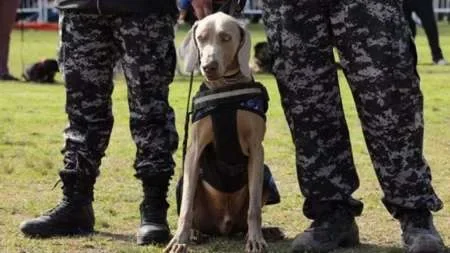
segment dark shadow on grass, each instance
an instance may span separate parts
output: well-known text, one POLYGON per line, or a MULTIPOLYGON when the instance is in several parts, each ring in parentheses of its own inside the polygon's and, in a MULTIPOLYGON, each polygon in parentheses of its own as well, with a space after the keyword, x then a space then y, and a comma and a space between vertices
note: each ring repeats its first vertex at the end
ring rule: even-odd
POLYGON ((352 248, 340 249, 332 252, 335 253, 344 253, 348 252, 363 253, 402 253, 404 252, 402 248, 398 247, 387 246, 383 246, 374 244, 368 244, 364 243, 352 248))
POLYGON ((268 242, 268 251, 271 252, 290 252, 291 245, 294 239, 292 238, 285 238, 285 239, 274 242, 268 242))
POLYGON ((446 66, 444 65, 437 65, 431 62, 423 62, 421 63, 417 63, 418 66, 446 66))
MULTIPOLYGON (((203 244, 195 246, 197 249, 206 250, 212 250, 215 252, 243 252, 245 245, 245 239, 242 237, 217 237, 209 239, 209 241, 203 244)), ((385 246, 378 245, 372 244, 361 244, 357 246, 352 248, 342 248, 332 251, 332 253, 398 253, 403 253, 404 251, 401 247, 385 246)), ((288 238, 274 242, 268 242, 267 252, 280 253, 290 253, 291 245, 294 239, 292 238, 288 238)))
MULTIPOLYGON (((332 251, 332 253, 387 253, 404 253, 403 249, 399 247, 390 247, 371 244, 361 244, 357 246, 352 248, 342 248, 332 251)), ((282 253, 286 252, 286 253, 290 252, 291 245, 293 241, 293 238, 290 238, 277 242, 269 243, 269 252, 278 252, 282 253)))
MULTIPOLYGON (((241 233, 228 236, 211 236, 206 240, 199 244, 193 244, 191 249, 194 249, 194 252, 204 252, 206 249, 206 252, 224 253, 233 252, 245 252, 245 247, 246 241, 245 234, 241 233)), ((281 240, 273 241, 267 241, 268 247, 266 252, 281 253, 288 253, 290 249, 290 246, 293 240, 292 238, 286 238, 281 240)))
POLYGON ((63 81, 55 80, 55 82, 51 83, 43 83, 28 81, 22 81, 20 82, 27 85, 38 86, 60 86, 64 85, 64 82, 63 81))
POLYGON ((23 79, 19 79, 18 81, 9 81, 9 83, 11 83, 23 85, 41 86, 59 86, 64 85, 64 82, 59 80, 56 80, 52 83, 48 82, 44 83, 39 82, 27 81, 23 79))
POLYGON ((135 243, 135 235, 133 234, 121 234, 108 232, 102 231, 95 231, 93 234, 93 235, 102 237, 109 238, 113 240, 121 241, 126 242, 130 242, 135 243))
POLYGON ((0 140, 0 144, 2 144, 6 146, 23 146, 32 147, 36 147, 38 146, 34 143, 30 141, 18 141, 4 140, 0 140))
POLYGON ((450 74, 450 71, 446 68, 437 68, 439 69, 431 68, 424 68, 419 70, 419 74, 441 74, 446 75, 450 74))
POLYGON ((24 237, 29 239, 38 240, 44 240, 63 239, 79 239, 84 238, 91 237, 95 235, 95 233, 85 232, 86 233, 75 234, 55 235, 33 235, 23 234, 24 237))

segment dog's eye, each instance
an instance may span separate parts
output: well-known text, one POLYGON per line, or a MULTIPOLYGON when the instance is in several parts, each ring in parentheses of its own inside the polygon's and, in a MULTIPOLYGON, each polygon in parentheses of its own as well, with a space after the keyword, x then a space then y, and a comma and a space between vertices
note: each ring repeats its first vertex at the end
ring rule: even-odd
POLYGON ((220 40, 223 42, 227 42, 231 40, 232 39, 231 35, 223 33, 218 36, 220 36, 220 40))
POLYGON ((202 34, 199 34, 197 37, 197 41, 200 42, 205 42, 207 38, 206 35, 202 34))

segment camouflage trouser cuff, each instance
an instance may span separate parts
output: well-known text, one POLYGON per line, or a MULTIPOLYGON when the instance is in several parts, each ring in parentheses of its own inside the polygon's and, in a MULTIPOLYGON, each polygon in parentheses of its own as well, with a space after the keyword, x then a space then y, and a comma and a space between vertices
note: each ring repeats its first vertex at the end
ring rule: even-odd
POLYGON ((79 178, 90 178, 95 179, 100 173, 99 169, 101 161, 101 157, 94 157, 85 152, 77 150, 71 151, 73 150, 63 150, 64 158, 64 168, 60 171, 63 173, 67 172, 71 174, 75 173, 79 178))
POLYGON ((349 200, 329 200, 321 201, 306 199, 303 206, 303 212, 305 216, 310 219, 314 220, 321 217, 328 216, 332 213, 339 209, 347 211, 350 215, 355 216, 360 216, 362 212, 364 206, 362 202, 352 198, 347 199, 349 200))
POLYGON ((136 169, 136 173, 133 175, 138 179, 139 179, 143 181, 147 181, 152 180, 156 178, 169 178, 169 179, 173 176, 174 172, 174 170, 172 167, 168 167, 163 169, 145 168, 138 168, 136 169))
POLYGON ((399 219, 404 213, 415 212, 426 212, 431 211, 435 212, 440 210, 443 208, 443 204, 441 200, 435 196, 433 197, 435 198, 430 198, 430 200, 426 202, 418 203, 416 203, 415 207, 407 207, 396 204, 389 201, 385 198, 382 199, 382 201, 388 211, 394 218, 399 219))

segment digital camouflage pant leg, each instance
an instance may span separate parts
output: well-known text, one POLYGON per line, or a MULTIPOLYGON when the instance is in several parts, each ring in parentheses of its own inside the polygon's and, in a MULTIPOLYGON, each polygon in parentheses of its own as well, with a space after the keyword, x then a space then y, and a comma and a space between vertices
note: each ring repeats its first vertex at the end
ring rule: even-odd
POLYGON ((274 56, 274 71, 282 98, 282 104, 295 143, 298 178, 301 190, 306 199, 303 210, 306 216, 313 219, 327 213, 336 205, 344 205, 356 215, 362 212, 362 203, 352 198, 352 193, 360 186, 353 161, 348 130, 344 116, 333 54, 333 45, 338 49, 344 71, 352 91, 370 155, 384 194, 383 202, 393 215, 405 209, 427 209, 435 211, 442 208, 442 203, 435 194, 431 185, 431 174, 422 152, 423 133, 422 96, 419 86, 419 79, 415 69, 415 50, 402 12, 401 1, 387 0, 304 0, 294 1, 264 0, 264 19, 269 42, 274 56))
POLYGON ((176 63, 176 53, 174 43, 174 31, 175 19, 169 15, 161 17, 152 15, 139 17, 127 16, 115 19, 118 25, 113 36, 120 42, 123 53, 122 63, 128 86, 128 96, 130 111, 130 126, 133 139, 137 147, 135 166, 137 172, 136 176, 140 178, 157 174, 163 173, 172 175, 175 164, 172 158, 172 153, 176 150, 178 143, 178 136, 176 130, 174 113, 168 102, 169 85, 173 80, 176 63))
POLYGON ((175 165, 171 154, 177 147, 178 139, 174 122, 174 113, 168 102, 168 87, 172 80, 174 71, 175 57, 173 42, 173 31, 171 17, 143 16, 105 16, 67 12, 62 14, 60 21, 60 35, 61 39, 60 52, 60 65, 66 85, 66 111, 70 122, 65 130, 65 146, 63 150, 65 165, 63 171, 74 170, 86 175, 98 176, 100 163, 108 144, 113 124, 111 95, 113 91, 113 69, 117 61, 121 60, 127 80, 130 112, 130 128, 137 147, 135 167, 139 178, 160 174, 172 174, 175 165))

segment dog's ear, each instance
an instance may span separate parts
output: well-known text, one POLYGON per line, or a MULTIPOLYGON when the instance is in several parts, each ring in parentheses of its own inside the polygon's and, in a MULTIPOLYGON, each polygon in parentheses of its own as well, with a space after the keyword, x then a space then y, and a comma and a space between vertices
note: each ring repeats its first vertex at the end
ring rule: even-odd
POLYGON ((245 76, 250 77, 251 77, 251 71, 249 63, 250 59, 251 43, 251 37, 249 31, 242 26, 244 25, 240 25, 241 41, 240 48, 238 52, 238 61, 240 68, 241 73, 245 76))
POLYGON ((192 27, 187 34, 180 47, 179 52, 180 58, 184 60, 184 70, 187 72, 191 72, 195 70, 198 66, 199 64, 199 56, 197 44, 195 40, 195 31, 197 27, 197 21, 192 27))

